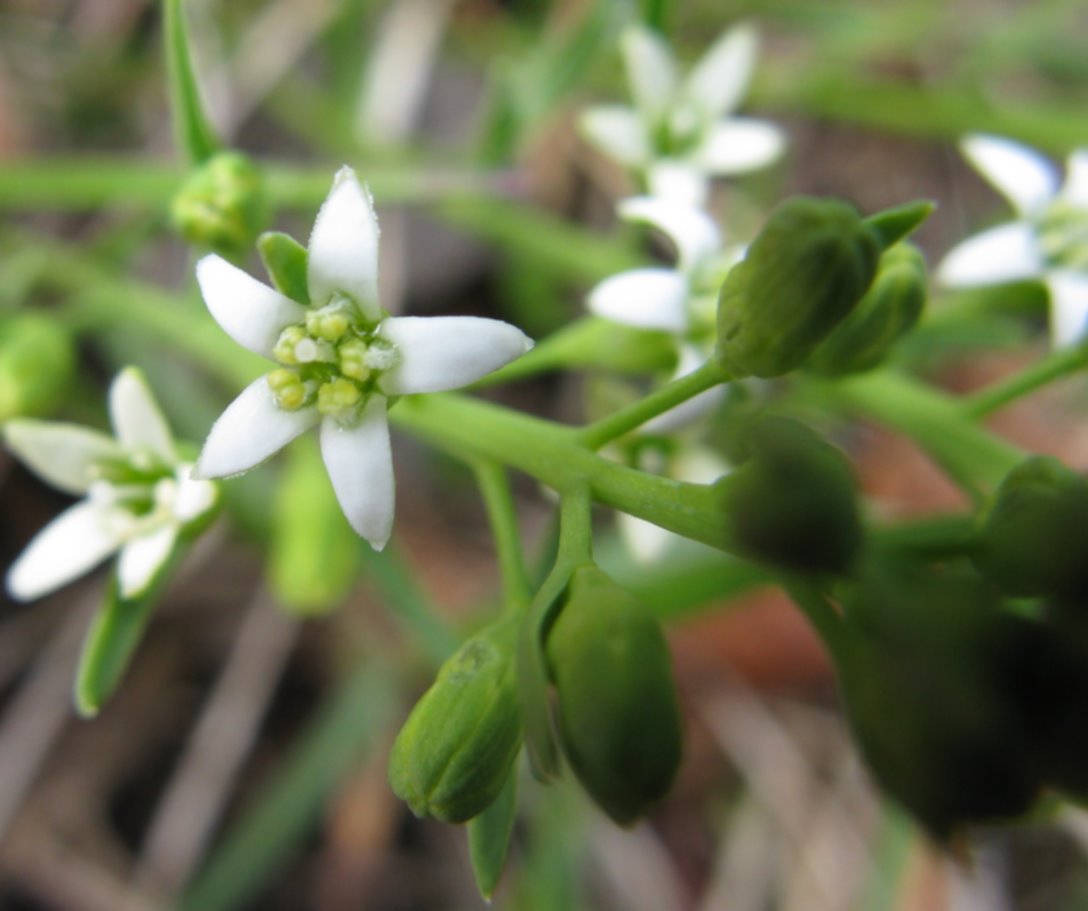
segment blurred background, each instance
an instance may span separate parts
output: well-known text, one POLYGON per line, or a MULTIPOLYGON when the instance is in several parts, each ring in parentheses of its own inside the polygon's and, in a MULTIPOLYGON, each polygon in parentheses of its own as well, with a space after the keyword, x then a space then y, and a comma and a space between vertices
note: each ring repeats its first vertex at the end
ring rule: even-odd
MULTIPOLYGON (((93 911, 479 908, 461 829, 413 819, 385 782, 389 742, 443 654, 496 606, 498 579, 483 509, 465 468, 397 436, 398 519, 391 553, 355 552, 360 577, 338 610, 315 618, 287 609, 265 559, 279 519, 278 478, 293 465, 285 456, 227 486, 228 514, 193 550, 167 589, 121 689, 93 722, 75 718, 70 685, 82 636, 102 594, 104 570, 33 605, 0 605, 0 909, 93 911)), ((214 123, 232 145, 267 163, 276 226, 304 240, 336 167, 349 162, 373 188, 381 216, 383 302, 401 313, 470 313, 504 317, 540 339, 581 314, 589 286, 648 252, 639 233, 615 224, 614 203, 636 187, 577 135, 576 115, 588 104, 627 96, 615 38, 627 7, 602 0, 191 0, 186 6, 197 67, 214 123)), ((599 815, 571 782, 545 789, 525 777, 510 863, 494 906, 529 911, 837 911, 1048 911, 1088 907, 1088 816, 1067 807, 1015 827, 980 832, 955 855, 941 854, 871 787, 843 727, 833 677, 817 641, 782 594, 722 570, 718 557, 696 549, 652 570, 626 559, 601 511, 602 560, 666 617, 686 715, 686 758, 673 793, 645 824, 624 832, 599 815)), ((0 0, 0 316, 32 307, 56 321, 73 345, 72 375, 48 410, 69 420, 102 425, 104 388, 122 364, 142 365, 180 437, 198 443, 237 387, 194 361, 176 314, 203 311, 192 280, 194 255, 171 230, 168 206, 185 173, 171 136, 159 4, 145 0, 0 0)), ((1064 1, 681 0, 668 8, 677 54, 691 61, 730 23, 750 18, 762 34, 761 57, 745 111, 778 122, 789 134, 788 156, 770 170, 716 188, 712 204, 730 238, 749 240, 768 206, 793 191, 844 197, 866 212, 921 196, 941 206, 917 236, 932 262, 967 233, 1009 217, 1006 205, 961 159, 954 140, 972 129, 1010 136, 1059 157, 1088 141, 1088 3, 1064 1)), ((1044 292, 1024 285, 1002 319, 967 326, 954 348, 920 343, 910 357, 951 389, 970 390, 1038 356, 1044 292)), ((910 442, 858 424, 840 432, 869 494, 887 516, 959 505, 959 493, 910 442)), ((1083 386, 1066 382, 1002 413, 994 427, 1024 445, 1088 467, 1083 386)), ((69 502, 0 452, 0 566, 6 568, 35 532, 69 502)), ((564 420, 581 420, 606 388, 578 374, 550 374, 489 393, 514 406, 564 420)), ((518 505, 530 554, 551 535, 551 503, 532 483, 518 478, 518 505)))

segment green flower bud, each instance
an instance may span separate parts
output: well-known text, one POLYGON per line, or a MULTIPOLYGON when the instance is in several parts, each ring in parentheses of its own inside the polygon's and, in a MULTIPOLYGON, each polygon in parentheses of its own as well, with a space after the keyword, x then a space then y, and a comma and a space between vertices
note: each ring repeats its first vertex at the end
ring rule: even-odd
POLYGON ((236 152, 221 152, 214 155, 193 173, 175 197, 172 204, 172 218, 179 232, 189 244, 215 251, 227 256, 237 256, 251 245, 267 221, 268 214, 261 173, 246 156, 236 152))
POLYGON ((1028 459, 1009 473, 998 488, 981 528, 978 548, 974 556, 975 564, 986 577, 1010 595, 1029 597, 1050 597, 1080 602, 1088 593, 1088 559, 1083 536, 1088 524, 1088 480, 1051 457, 1038 456, 1028 459))
POLYGON ((566 601, 546 638, 546 652, 550 673, 558 693, 558 729, 563 750, 578 779, 598 805, 615 821, 625 825, 633 822, 668 791, 678 767, 681 753, 681 723, 669 652, 659 625, 629 593, 594 566, 583 566, 572 573, 566 601))
POLYGON ((1031 633, 1032 622, 1003 611, 991 587, 974 574, 946 567, 933 571, 913 566, 870 566, 859 582, 840 598, 851 635, 839 672, 849 720, 864 757, 879 784, 909 810, 936 837, 944 839, 966 824, 1015 817, 1029 810, 1040 788, 1039 752, 1031 736, 1033 723, 1018 692, 1024 682, 1011 672, 1016 654, 1031 633))
POLYGON ((842 454, 803 424, 781 417, 762 417, 751 425, 746 442, 751 458, 716 483, 731 522, 737 548, 752 559, 789 570, 805 572, 845 572, 861 544, 862 534, 852 470, 842 454))
POLYGON ((842 202, 795 196, 776 208, 742 260, 729 273, 721 289, 718 310, 718 358, 734 376, 774 377, 785 374, 802 364, 817 345, 849 314, 866 292, 875 275, 880 249, 876 232, 861 219, 854 209, 842 202))
POLYGON ((0 323, 0 422, 19 416, 34 416, 48 413, 58 404, 70 381, 74 368, 75 356, 70 336, 58 322, 36 314, 24 312, 0 323))
POLYGON ((883 254, 876 279, 868 292, 857 306, 812 353, 807 365, 821 372, 834 375, 866 371, 878 365, 899 338, 912 328, 920 316, 926 300, 927 276, 924 258, 917 248, 909 244, 898 244, 883 254))
POLYGON ((461 823, 478 815, 498 797, 515 760, 522 741, 522 720, 518 701, 514 652, 514 624, 506 623, 487 629, 466 642, 441 668, 435 681, 414 708, 393 744, 388 774, 393 791, 419 816, 431 816, 449 823, 461 823))

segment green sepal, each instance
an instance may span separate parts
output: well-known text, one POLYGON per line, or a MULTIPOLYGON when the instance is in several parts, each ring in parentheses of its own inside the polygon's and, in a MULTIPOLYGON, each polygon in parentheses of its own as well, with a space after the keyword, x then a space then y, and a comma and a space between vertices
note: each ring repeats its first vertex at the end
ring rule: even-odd
POLYGON ((215 154, 193 172, 172 201, 171 212, 175 226, 186 241, 199 248, 212 250, 229 258, 238 258, 248 249, 268 220, 269 212, 262 174, 249 158, 237 152, 229 151, 215 154))
POLYGON ((222 144, 207 118, 196 79, 192 62, 182 0, 164 0, 164 40, 167 63, 167 74, 176 141, 192 163, 202 164, 221 148, 222 144))
POLYGON ((0 323, 0 422, 16 417, 32 417, 50 413, 61 401, 74 374, 75 352, 70 334, 61 322, 35 313, 19 313, 0 323))
POLYGON ((480 814, 497 799, 512 768, 523 740, 514 661, 516 622, 506 618, 469 639, 442 666, 434 682, 413 709, 393 744, 388 765, 391 788, 417 816, 430 816, 449 823, 463 823, 480 814))
POLYGON ((590 796, 617 823, 630 826, 669 791, 681 759, 682 727, 669 650, 660 626, 635 597, 593 564, 580 566, 571 576, 566 600, 547 634, 546 655, 558 698, 558 728, 565 758, 590 796))
POLYGON ((308 261, 308 251, 305 247, 288 234, 280 232, 264 232, 257 238, 257 248, 263 263, 275 288, 291 300, 304 305, 310 305, 307 275, 308 261))
POLYGON ((508 774, 505 784, 494 802, 467 824, 469 855, 477 888, 484 899, 490 901, 503 871, 516 818, 517 796, 517 765, 508 774))
POLYGON ((866 293, 875 275, 880 249, 876 233, 848 204, 834 200, 795 196, 778 205, 740 263, 730 270, 720 291, 717 318, 717 359, 733 377, 777 377, 801 366, 815 347, 846 317, 866 293))
POLYGON ((838 375, 867 371, 879 365, 898 340, 916 324, 925 305, 927 290, 927 275, 924 258, 919 250, 911 244, 904 243, 894 246, 882 255, 878 272, 872 286, 856 307, 811 354, 806 366, 823 374, 838 375))
POLYGON ((933 200, 917 200, 881 211, 865 218, 863 222, 873 230, 883 250, 888 250, 915 230, 938 206, 933 200))
POLYGON ((122 598, 115 572, 112 576, 102 604, 92 621, 83 642, 74 685, 74 701, 77 712, 84 718, 93 718, 116 689, 145 630, 163 585, 179 561, 185 548, 180 538, 171 554, 141 594, 129 599, 122 598))
POLYGON ((298 440, 290 449, 273 505, 270 551, 267 568, 271 588, 282 605, 294 615, 311 615, 328 612, 340 604, 356 579, 360 557, 358 538, 345 519, 329 480, 315 439, 298 440))

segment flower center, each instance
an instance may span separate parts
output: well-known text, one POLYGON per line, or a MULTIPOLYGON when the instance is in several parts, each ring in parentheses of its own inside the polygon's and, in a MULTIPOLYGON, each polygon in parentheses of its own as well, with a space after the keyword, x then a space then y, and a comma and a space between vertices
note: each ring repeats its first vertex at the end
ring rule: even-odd
POLYGON ((1067 201, 1058 199, 1046 209, 1036 223, 1036 238, 1045 261, 1049 266, 1077 270, 1088 270, 1088 210, 1070 205, 1067 201))
POLYGON ((654 144, 657 151, 662 157, 683 157, 692 152, 702 139, 706 128, 706 119, 698 108, 689 102, 680 102, 668 110, 657 125, 653 132, 654 144))
POLYGON ((326 306, 309 310, 304 322, 290 326, 283 330, 273 350, 273 358, 283 366, 270 372, 266 379, 277 405, 284 410, 293 411, 313 406, 322 414, 333 417, 342 424, 351 425, 356 420, 369 396, 374 392, 378 378, 397 363, 399 358, 395 347, 377 334, 379 324, 367 325, 360 320, 358 312, 346 298, 335 296, 326 306))

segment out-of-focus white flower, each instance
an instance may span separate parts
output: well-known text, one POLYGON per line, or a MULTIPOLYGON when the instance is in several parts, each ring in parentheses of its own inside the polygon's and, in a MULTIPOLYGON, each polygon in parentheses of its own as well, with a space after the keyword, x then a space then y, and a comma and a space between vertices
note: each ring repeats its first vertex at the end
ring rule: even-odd
POLYGON ((1088 327, 1088 150, 1078 150, 1069 155, 1064 184, 1057 168, 1038 152, 1007 139, 974 133, 960 143, 964 155, 987 180, 1010 201, 1019 218, 981 232, 953 248, 937 269, 937 279, 949 286, 975 286, 1038 278, 1047 285, 1051 299, 1050 335, 1055 348, 1078 343, 1088 327))
POLYGON ((216 484, 191 478, 191 464, 179 460, 172 435, 139 370, 126 367, 110 385, 109 410, 115 437, 77 425, 22 419, 10 420, 3 429, 7 447, 42 479, 65 492, 86 497, 62 513, 34 537, 7 574, 7 588, 13 596, 24 601, 48 594, 88 571, 119 550, 117 573, 120 596, 131 599, 144 593, 170 557, 182 532, 207 517, 218 500, 216 484))
POLYGON ((307 265, 309 305, 291 300, 216 255, 207 256, 197 264, 197 276, 207 307, 224 330, 242 346, 277 363, 277 368, 247 386, 212 427, 194 471, 200 478, 238 475, 265 460, 308 428, 319 425, 322 455, 339 502, 352 527, 376 549, 382 549, 390 536, 394 512, 394 483, 387 417, 389 397, 454 389, 469 384, 526 352, 533 344, 519 329, 503 321, 473 317, 391 317, 380 307, 378 295, 378 224, 370 198, 350 168, 341 168, 317 217, 310 240, 307 265))
POLYGON ((621 45, 633 107, 615 105, 592 107, 583 114, 580 126, 587 139, 616 161, 645 175, 650 194, 701 206, 705 201, 709 177, 743 173, 764 167, 779 158, 785 146, 784 133, 774 125, 760 120, 732 116, 746 93, 757 54, 757 36, 753 27, 742 23, 723 33, 682 80, 672 50, 656 32, 638 24, 625 29, 621 45))

